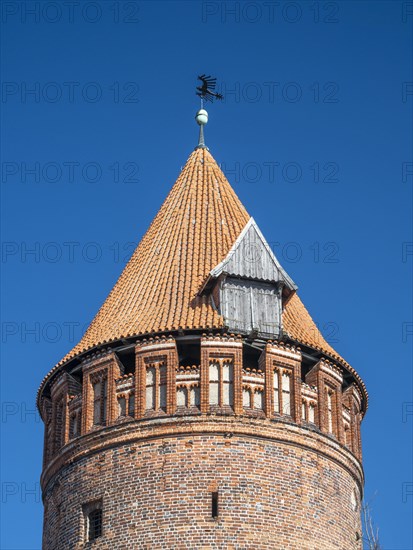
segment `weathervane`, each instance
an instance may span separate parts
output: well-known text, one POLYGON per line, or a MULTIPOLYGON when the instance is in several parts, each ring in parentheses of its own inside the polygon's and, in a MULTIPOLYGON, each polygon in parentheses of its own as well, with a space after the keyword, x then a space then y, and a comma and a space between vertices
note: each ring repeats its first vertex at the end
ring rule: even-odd
POLYGON ((202 81, 202 85, 196 87, 196 95, 200 96, 201 104, 201 109, 197 113, 195 119, 200 127, 199 140, 197 148, 207 148, 205 144, 203 127, 208 121, 208 114, 204 108, 204 100, 212 103, 214 99, 222 100, 224 96, 214 91, 216 84, 216 78, 204 75, 198 76, 198 80, 202 81))

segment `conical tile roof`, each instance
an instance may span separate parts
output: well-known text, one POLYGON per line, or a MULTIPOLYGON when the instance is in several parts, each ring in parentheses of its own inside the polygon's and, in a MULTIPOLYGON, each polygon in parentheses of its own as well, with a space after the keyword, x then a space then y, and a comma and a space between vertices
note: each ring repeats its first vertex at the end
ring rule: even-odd
MULTIPOLYGON (((250 218, 247 212, 207 148, 198 148, 191 155, 163 204, 108 297, 102 306, 81 340, 60 363, 65 362, 79 354, 102 344, 136 335, 172 331, 179 329, 207 329, 223 327, 223 319, 212 306, 207 296, 199 296, 198 292, 210 273, 227 255, 250 218)), ((294 294, 288 303, 283 314, 283 326, 286 333, 293 339, 320 350, 345 363, 324 339, 299 298, 294 294)))

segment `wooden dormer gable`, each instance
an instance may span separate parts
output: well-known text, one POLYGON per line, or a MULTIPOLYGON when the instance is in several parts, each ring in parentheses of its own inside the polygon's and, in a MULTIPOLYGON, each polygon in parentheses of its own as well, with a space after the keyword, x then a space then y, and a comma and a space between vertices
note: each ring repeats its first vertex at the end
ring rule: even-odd
POLYGON ((285 304, 297 288, 295 284, 279 263, 254 220, 251 217, 224 260, 211 271, 208 280, 204 286, 204 291, 211 293, 213 303, 223 317, 225 326, 231 331, 266 337, 279 338, 282 330, 282 311, 285 304))

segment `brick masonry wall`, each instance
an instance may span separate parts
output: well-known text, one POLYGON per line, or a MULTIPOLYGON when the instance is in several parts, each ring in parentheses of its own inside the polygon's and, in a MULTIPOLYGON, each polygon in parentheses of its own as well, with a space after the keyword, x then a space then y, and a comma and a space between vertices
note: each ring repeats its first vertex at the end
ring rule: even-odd
POLYGON ((207 415, 200 417, 150 419, 107 427, 69 443, 44 471, 42 478, 45 506, 43 550, 96 549, 201 549, 360 550, 360 504, 363 476, 360 464, 355 457, 334 439, 317 431, 278 420, 207 415), (103 502, 103 536, 92 543, 85 543, 84 520, 82 506, 101 498, 103 502), (211 518, 211 492, 219 493, 219 517, 211 518))

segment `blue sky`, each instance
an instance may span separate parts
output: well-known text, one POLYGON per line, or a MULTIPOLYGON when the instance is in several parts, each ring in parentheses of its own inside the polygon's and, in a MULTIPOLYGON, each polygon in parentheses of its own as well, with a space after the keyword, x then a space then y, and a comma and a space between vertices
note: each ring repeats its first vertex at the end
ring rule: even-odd
POLYGON ((115 282, 126 261, 171 187, 197 141, 195 84, 197 73, 215 74, 227 99, 211 106, 206 142, 246 207, 257 222, 284 268, 298 285, 301 297, 328 340, 364 378, 370 395, 370 407, 362 427, 366 491, 385 550, 412 550, 412 325, 411 294, 412 244, 411 219, 412 195, 411 121, 413 92, 411 67, 412 5, 408 2, 279 2, 81 2, 2 2, 2 325, 2 510, 1 549, 41 549, 42 507, 39 490, 44 426, 33 413, 36 391, 44 375, 76 343, 115 282))

